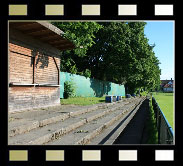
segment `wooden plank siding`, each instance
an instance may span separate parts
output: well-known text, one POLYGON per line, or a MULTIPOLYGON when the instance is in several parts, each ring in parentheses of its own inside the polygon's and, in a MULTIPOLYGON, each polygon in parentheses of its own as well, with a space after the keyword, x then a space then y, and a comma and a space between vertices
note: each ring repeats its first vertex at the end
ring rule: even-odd
POLYGON ((45 83, 49 84, 58 85, 58 76, 59 78, 58 74, 58 70, 55 63, 53 59, 53 57, 51 57, 43 55, 38 55, 37 57, 36 55, 35 62, 35 83, 42 84, 47 84, 45 83))
POLYGON ((32 66, 33 67, 32 61, 31 50, 11 43, 9 43, 9 48, 10 52, 9 59, 9 70, 10 78, 9 82, 16 83, 23 83, 32 84, 33 76, 32 66), (29 55, 27 56, 25 56, 21 54, 29 55))
POLYGON ((58 87, 32 87, 20 86, 17 86, 13 87, 9 87, 9 101, 8 105, 10 114, 12 112, 14 112, 19 111, 36 108, 52 106, 59 105, 60 103, 60 91, 58 87))
POLYGON ((58 65, 60 61, 60 59, 58 58, 54 58, 49 56, 43 55, 38 53, 35 57, 35 61, 34 63, 34 58, 30 49, 23 47, 10 43, 9 42, 10 58, 9 70, 10 76, 10 83, 14 83, 31 84, 35 83, 36 84, 48 84, 59 85, 59 73, 58 75, 59 70, 58 65), (35 67, 34 65, 35 62, 35 67))
POLYGON ((36 108, 60 105, 60 82, 59 78, 60 70, 60 57, 61 51, 74 49, 75 45, 69 40, 64 37, 64 32, 55 26, 46 21, 8 21, 8 34, 9 38, 8 43, 8 63, 9 67, 8 80, 9 84, 8 95, 8 111, 13 112, 36 108))
POLYGON ((24 46, 20 42, 19 44, 9 43, 9 83, 13 83, 19 86, 9 86, 9 112, 13 112, 18 111, 35 108, 53 106, 60 104, 60 87, 54 86, 56 87, 50 87, 49 85, 43 86, 45 85, 39 86, 31 86, 31 84, 45 84, 59 85, 59 77, 60 59, 58 58, 47 56, 33 50, 24 46), (25 84, 30 84, 29 86, 22 86, 25 84))

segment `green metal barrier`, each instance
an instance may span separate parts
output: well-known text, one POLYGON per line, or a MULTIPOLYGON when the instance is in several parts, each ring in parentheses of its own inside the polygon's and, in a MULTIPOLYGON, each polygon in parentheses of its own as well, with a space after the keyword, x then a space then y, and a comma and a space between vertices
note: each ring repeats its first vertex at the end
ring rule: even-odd
POLYGON ((64 88, 64 82, 67 81, 71 81, 75 84, 76 88, 76 96, 87 97, 100 97, 104 95, 112 95, 121 96, 125 96, 125 89, 124 85, 121 85, 110 82, 98 80, 97 79, 87 78, 86 77, 74 74, 72 74, 65 72, 60 72, 60 98, 63 98, 64 88))

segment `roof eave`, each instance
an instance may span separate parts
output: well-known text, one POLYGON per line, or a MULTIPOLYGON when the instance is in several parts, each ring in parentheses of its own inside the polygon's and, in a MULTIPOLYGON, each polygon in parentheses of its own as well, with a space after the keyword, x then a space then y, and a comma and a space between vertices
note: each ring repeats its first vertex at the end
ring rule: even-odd
POLYGON ((67 50, 71 50, 75 48, 75 45, 69 40, 63 37, 64 33, 64 32, 55 26, 46 21, 36 21, 34 22, 9 22, 9 28, 13 28, 22 32, 26 35, 30 36, 40 41, 48 44, 60 50, 61 51, 67 50))

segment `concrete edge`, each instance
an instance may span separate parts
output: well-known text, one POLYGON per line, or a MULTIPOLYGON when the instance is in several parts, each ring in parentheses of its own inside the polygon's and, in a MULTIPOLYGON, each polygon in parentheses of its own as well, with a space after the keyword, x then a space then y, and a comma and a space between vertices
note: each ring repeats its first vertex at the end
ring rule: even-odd
POLYGON ((18 134, 24 133, 30 131, 39 127, 39 121, 36 121, 32 122, 30 125, 30 123, 26 125, 22 125, 17 127, 15 127, 9 131, 9 137, 12 137, 18 134))
POLYGON ((131 115, 130 115, 128 119, 126 119, 126 121, 122 124, 124 125, 121 125, 119 129, 116 131, 115 132, 112 136, 113 137, 109 139, 103 144, 106 145, 112 145, 119 136, 121 133, 127 126, 133 118, 139 109, 139 108, 142 104, 144 102, 144 98, 135 109, 135 111, 134 109, 131 115))
MULTIPOLYGON (((35 145, 44 144, 46 143, 54 140, 57 139, 63 135, 64 135, 77 128, 87 123, 92 121, 93 120, 97 119, 111 112, 112 111, 114 111, 120 107, 122 106, 120 104, 120 106, 115 108, 115 109, 113 108, 93 116, 80 121, 70 125, 69 126, 58 130, 49 134, 43 136, 39 138, 34 140, 27 143, 25 144, 28 145, 35 145)), ((94 134, 95 136, 95 133, 93 133, 92 136, 92 138, 94 134)), ((133 106, 137 104, 135 102, 135 104, 133 106)), ((106 127, 104 126, 100 128, 106 127)), ((96 129, 99 130, 100 132, 100 129, 96 129)))
MULTIPOLYGON (((18 126, 19 127, 15 127, 9 131, 10 133, 9 132, 9 137, 12 137, 19 134, 25 133, 37 128, 45 126, 49 124, 52 124, 62 120, 63 121, 68 118, 76 116, 93 111, 99 108, 104 106, 108 107, 108 106, 116 104, 123 101, 124 100, 119 100, 121 101, 110 103, 106 103, 96 106, 90 107, 92 108, 83 109, 78 111, 66 113, 62 115, 60 115, 53 117, 45 119, 40 121, 36 121, 31 124, 18 126)), ((128 104, 127 102, 126 104, 128 104)))
POLYGON ((74 144, 77 145, 84 145, 89 143, 91 139, 92 139, 102 132, 103 130, 111 125, 116 121, 122 117, 122 115, 123 117, 125 113, 129 113, 127 112, 133 111, 132 114, 134 111, 134 109, 135 108, 136 109, 137 111, 143 101, 145 100, 143 98, 141 101, 135 104, 128 109, 124 111, 112 119, 108 122, 104 124, 95 130, 91 133, 86 136, 74 144), (136 107, 137 105, 137 109, 135 107, 136 107), (134 107, 134 108, 133 108, 131 107, 134 107), (131 109, 131 108, 133 109, 131 110, 131 109))

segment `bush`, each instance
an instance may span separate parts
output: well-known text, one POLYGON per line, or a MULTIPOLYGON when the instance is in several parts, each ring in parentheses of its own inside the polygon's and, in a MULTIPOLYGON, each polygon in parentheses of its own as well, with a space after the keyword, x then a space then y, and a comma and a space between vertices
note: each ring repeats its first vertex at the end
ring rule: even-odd
POLYGON ((139 93, 141 94, 139 95, 143 96, 147 96, 148 92, 149 91, 144 91, 139 93))
POLYGON ((64 84, 64 98, 66 99, 71 97, 75 97, 76 96, 75 91, 76 93, 76 88, 75 84, 71 81, 65 81, 64 84))
POLYGON ((158 144, 158 132, 156 124, 155 114, 153 109, 152 102, 152 97, 150 97, 149 108, 149 114, 148 118, 147 123, 148 137, 147 144, 158 144))

